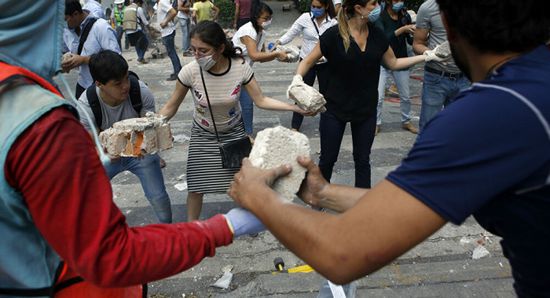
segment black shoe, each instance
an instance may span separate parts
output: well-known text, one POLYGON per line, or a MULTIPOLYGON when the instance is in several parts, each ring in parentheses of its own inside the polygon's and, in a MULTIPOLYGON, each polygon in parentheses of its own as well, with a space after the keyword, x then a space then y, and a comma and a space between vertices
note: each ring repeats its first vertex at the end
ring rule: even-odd
POLYGON ((171 74, 169 78, 165 79, 168 81, 173 81, 177 79, 177 74, 171 74))

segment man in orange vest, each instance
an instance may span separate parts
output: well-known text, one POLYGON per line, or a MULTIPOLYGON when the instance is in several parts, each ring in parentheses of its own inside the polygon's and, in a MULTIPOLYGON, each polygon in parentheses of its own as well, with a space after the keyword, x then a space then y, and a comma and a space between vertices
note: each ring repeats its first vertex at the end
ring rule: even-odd
POLYGON ((263 230, 263 226, 254 216, 242 209, 234 209, 206 220, 188 223, 160 224, 134 228, 127 225, 124 216, 113 202, 111 186, 90 135, 80 123, 74 109, 53 84, 53 76, 60 72, 61 47, 64 7, 64 0, 42 0, 20 5, 19 0, 8 0, 0 12, 0 117, 0 232, 0 297, 38 296, 49 297, 62 287, 60 281, 79 282, 55 294, 65 293, 65 297, 79 297, 76 293, 65 292, 84 287, 86 292, 97 291, 97 297, 105 297, 113 291, 120 297, 130 292, 142 295, 140 284, 164 278, 190 268, 206 257, 214 255, 217 247, 230 244, 234 237, 263 230), (117 288, 121 291, 109 290, 102 287, 117 288))

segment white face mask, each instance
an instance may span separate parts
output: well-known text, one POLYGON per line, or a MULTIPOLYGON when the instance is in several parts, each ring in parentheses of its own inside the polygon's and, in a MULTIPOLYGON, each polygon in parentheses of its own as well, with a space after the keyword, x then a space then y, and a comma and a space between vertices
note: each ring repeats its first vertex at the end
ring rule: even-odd
POLYGON ((207 71, 213 67, 216 63, 217 62, 213 59, 213 55, 207 55, 209 56, 205 56, 198 58, 196 58, 197 63, 199 64, 201 68, 207 71))
POLYGON ((267 29, 271 26, 272 20, 270 20, 263 22, 262 25, 263 30, 269 30, 267 29))

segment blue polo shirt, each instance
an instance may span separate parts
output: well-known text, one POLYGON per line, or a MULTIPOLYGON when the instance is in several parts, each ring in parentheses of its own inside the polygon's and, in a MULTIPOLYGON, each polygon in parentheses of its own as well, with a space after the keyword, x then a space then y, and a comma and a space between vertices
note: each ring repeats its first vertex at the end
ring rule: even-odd
POLYGON ((487 79, 476 84, 459 95, 456 102, 441 112, 428 123, 406 158, 396 170, 388 175, 387 179, 412 195, 450 222, 460 224, 471 214, 487 230, 503 238, 501 243, 504 255, 509 259, 515 281, 514 286, 518 295, 550 296, 550 93, 550 49, 544 45, 506 63, 487 79))

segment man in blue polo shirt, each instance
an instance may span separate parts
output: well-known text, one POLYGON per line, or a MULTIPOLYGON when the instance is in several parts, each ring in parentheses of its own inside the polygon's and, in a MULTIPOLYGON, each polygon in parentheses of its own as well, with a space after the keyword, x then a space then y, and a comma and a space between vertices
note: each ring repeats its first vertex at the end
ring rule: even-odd
POLYGON ((281 200, 269 186, 276 178, 289 172, 288 166, 267 171, 255 168, 246 159, 229 192, 237 202, 257 215, 268 228, 280 241, 317 271, 336 283, 346 283, 379 269, 424 240, 448 222, 460 224, 472 214, 486 230, 502 237, 502 248, 511 265, 516 293, 521 297, 550 297, 550 159, 550 50, 546 43, 550 37, 549 1, 527 0, 521 1, 437 0, 455 61, 460 69, 474 84, 459 95, 454 103, 427 122, 411 151, 398 168, 370 190, 328 184, 321 176, 318 168, 308 159, 299 160, 309 173, 299 197, 316 207, 327 207, 343 213, 337 216, 319 212, 281 200))

